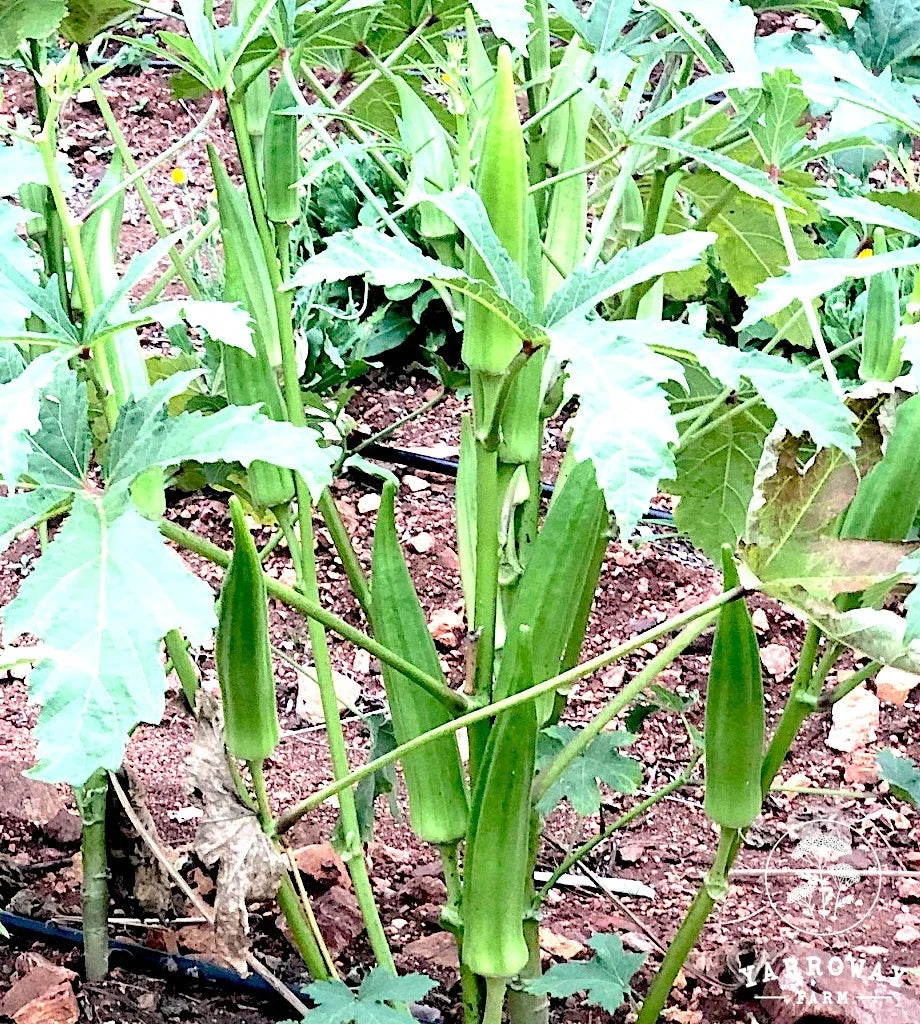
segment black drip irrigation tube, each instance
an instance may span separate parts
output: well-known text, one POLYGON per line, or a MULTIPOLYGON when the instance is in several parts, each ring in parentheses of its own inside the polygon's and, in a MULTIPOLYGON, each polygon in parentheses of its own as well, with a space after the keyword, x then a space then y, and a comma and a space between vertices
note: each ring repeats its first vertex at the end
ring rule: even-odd
MULTIPOLYGON (((167 953, 138 943, 111 939, 109 944, 112 966, 120 966, 119 961, 124 960, 130 967, 172 977, 179 976, 194 981, 211 983, 230 990, 248 993, 282 1002, 280 994, 266 981, 254 974, 245 977, 230 968, 219 966, 203 959, 167 953)), ((60 947, 82 947, 83 935, 81 930, 42 921, 0 910, 0 922, 11 935, 60 947)), ((413 1003, 409 1008, 413 1018, 423 1024, 434 1024, 441 1019, 440 1013, 432 1008, 413 1003)), ((302 985, 286 985, 290 992, 309 1005, 313 1002, 302 985)))
MULTIPOLYGON (((372 442, 365 442, 360 448, 360 454, 365 458, 456 479, 458 472, 458 461, 451 459, 439 458, 422 453, 372 442)), ((651 506, 643 518, 650 521, 668 525, 674 525, 674 518, 672 512, 651 506)), ((554 484, 545 481, 541 483, 543 497, 551 497, 554 492, 554 484)))

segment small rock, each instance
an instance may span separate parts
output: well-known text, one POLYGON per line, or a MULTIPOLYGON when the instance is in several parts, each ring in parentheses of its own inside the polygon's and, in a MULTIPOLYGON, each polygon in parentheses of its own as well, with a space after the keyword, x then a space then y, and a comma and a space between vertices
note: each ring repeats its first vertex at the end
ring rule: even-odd
POLYGON ((308 880, 312 880, 321 889, 327 889, 334 885, 350 888, 351 884, 345 864, 329 842, 324 842, 303 847, 295 851, 294 858, 298 868, 308 880))
POLYGON ((898 885, 898 894, 901 899, 907 900, 913 902, 920 902, 920 878, 907 877, 899 880, 898 885))
POLYGON ((412 493, 417 493, 429 489, 429 483, 425 480, 410 474, 406 474, 401 480, 412 493))
POLYGON ((545 927, 540 927, 539 932, 539 938, 540 948, 551 956, 563 960, 571 960, 584 952, 585 948, 583 944, 577 941, 558 934, 545 927))
POLYGON ((920 931, 915 924, 906 924, 896 932, 894 937, 897 942, 907 945, 911 945, 920 940, 920 931))
POLYGON ((777 679, 784 679, 793 669, 796 662, 790 649, 783 644, 771 643, 762 648, 760 652, 761 662, 766 670, 777 679))
POLYGON ((393 918, 391 921, 391 925, 394 930, 400 930, 406 927, 408 923, 407 920, 400 918, 393 918))
POLYGON ((455 611, 447 607, 433 611, 428 623, 429 631, 434 639, 445 647, 453 648, 457 646, 465 628, 464 619, 455 611))
POLYGON ((67 810, 63 799, 56 788, 26 777, 21 773, 31 766, 26 763, 19 764, 3 760, 0 764, 0 815, 6 814, 16 820, 36 825, 42 825, 52 820, 59 812, 67 810))
POLYGON ((53 818, 42 827, 43 834, 53 843, 60 846, 70 846, 80 841, 82 830, 82 825, 80 817, 66 809, 62 808, 53 818))
POLYGON ((76 1024, 80 1015, 72 985, 77 976, 74 972, 54 964, 35 954, 29 954, 24 964, 20 961, 18 965, 21 976, 12 986, 0 1002, 0 1016, 10 1017, 18 1024, 76 1024))
POLYGON ((316 919, 331 954, 337 956, 350 946, 364 930, 364 924, 357 901, 352 893, 339 886, 335 886, 313 903, 316 919))
POLYGON ((436 541, 434 536, 427 532, 423 532, 409 539, 409 546, 419 554, 425 554, 431 551, 435 547, 436 541))
POLYGON ((627 865, 635 864, 641 860, 645 853, 646 848, 644 844, 637 842, 632 842, 620 845, 617 850, 617 858, 622 864, 627 865))
POLYGON ((357 507, 359 513, 365 515, 377 511, 381 503, 381 495, 375 491, 364 495, 358 500, 357 507))
POLYGON ((912 689, 920 684, 920 675, 913 674, 890 666, 884 666, 876 678, 876 693, 880 700, 895 705, 901 705, 905 704, 912 689))
MULTIPOLYGON (((318 723, 324 720, 321 695, 313 666, 309 666, 297 673, 298 687, 296 701, 296 714, 301 720, 311 723, 318 723)), ((357 682, 344 674, 333 670, 333 684, 340 706, 346 708, 353 707, 360 695, 360 687, 357 682)))
POLYGON ((854 783, 871 784, 877 782, 879 777, 879 769, 875 753, 868 750, 856 750, 848 762, 844 771, 844 778, 847 783, 854 783))
POLYGON ((415 940, 403 947, 403 953, 431 963, 441 968, 455 970, 459 968, 459 962, 455 938, 450 933, 443 931, 438 931, 415 940))
POLYGON ((370 673, 371 667, 371 659, 368 651, 361 649, 357 649, 353 657, 352 664, 353 671, 357 674, 365 675, 370 673))
POLYGON ((826 741, 827 745, 833 749, 845 752, 852 752, 861 748, 875 740, 879 723, 880 703, 879 698, 862 684, 834 705, 832 711, 832 727, 826 741))
POLYGON ((769 628, 769 621, 765 611, 761 608, 757 608, 752 613, 751 617, 753 625, 758 632, 766 632, 769 628))

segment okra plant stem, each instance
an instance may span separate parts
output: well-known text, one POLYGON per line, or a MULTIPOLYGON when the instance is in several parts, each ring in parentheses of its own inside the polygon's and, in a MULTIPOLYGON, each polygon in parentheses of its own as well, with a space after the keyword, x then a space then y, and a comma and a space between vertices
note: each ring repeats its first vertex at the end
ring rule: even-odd
POLYGON ((508 697, 470 712, 406 743, 357 769, 349 776, 324 787, 280 816, 278 823, 279 832, 286 831, 305 815, 345 788, 354 785, 385 767, 396 762, 409 753, 443 736, 447 736, 526 702, 567 687, 632 653, 645 644, 715 611, 724 604, 742 596, 745 591, 741 587, 725 592, 694 608, 598 656, 537 685, 530 687, 508 697))
MULTIPOLYGON (((285 870, 276 899, 290 929, 293 942, 314 980, 327 980, 330 975, 322 950, 288 874, 285 870)), ((274 823, 264 773, 264 762, 252 760, 249 765, 251 779, 256 798, 260 823, 264 832, 271 837, 274 831, 274 823)))
MULTIPOLYGON (((49 189, 46 193, 44 215, 46 229, 42 247, 45 259, 45 268, 48 276, 54 275, 57 280, 57 286, 62 305, 67 314, 71 315, 71 299, 67 283, 66 264, 62 226, 55 201, 49 189)), ((44 68, 46 55, 45 45, 38 40, 32 39, 29 44, 34 73, 34 89, 38 124, 44 128, 50 113, 51 106, 47 92, 39 82, 39 78, 44 68)))
POLYGON ((502 1024, 505 996, 507 991, 508 979, 502 978, 486 978, 486 1002, 482 1020, 482 1024, 502 1024))
MULTIPOLYGON (((126 172, 130 175, 136 174, 139 169, 130 148, 99 81, 92 77, 90 84, 94 99, 99 109, 117 151, 121 156, 126 172)), ((150 221, 158 237, 163 238, 169 235, 170 231, 163 220, 155 200, 147 187, 142 174, 136 177, 134 183, 135 189, 144 206, 150 221)), ((182 255, 172 246, 168 254, 175 273, 180 277, 190 296, 195 299, 200 298, 200 291, 194 279, 186 266, 182 255)))
POLYGON ((604 708, 599 714, 553 757, 549 763, 536 777, 533 788, 533 802, 538 803, 571 763, 582 753, 617 715, 644 692, 664 669, 669 665, 703 632, 714 622, 718 615, 718 609, 701 616, 687 626, 628 683, 604 708))
POLYGON ((185 697, 190 709, 194 714, 196 710, 196 701, 200 682, 197 669, 189 651, 188 643, 178 631, 172 631, 165 636, 165 646, 172 663, 172 666, 178 677, 185 697))
MULTIPOLYGON (((817 703, 817 697, 839 651, 836 645, 831 645, 818 666, 814 665, 821 633, 813 624, 808 630, 788 701, 764 757, 761 774, 761 793, 766 797, 803 723, 817 703)), ((715 887, 704 880, 667 952, 640 1011, 636 1024, 654 1024, 659 1018, 680 968, 695 945, 716 903, 715 887)), ((740 831, 723 830, 710 878, 718 871, 726 876, 742 847, 743 835, 740 831)))
POLYGON ((74 792, 82 823, 81 849, 82 869, 82 918, 85 968, 87 979, 92 982, 100 981, 106 977, 108 970, 108 874, 106 828, 106 807, 108 788, 107 772, 100 770, 93 775, 83 787, 76 788, 74 792))
MULTIPOLYGON (((468 710, 471 703, 463 694, 453 691, 439 680, 420 671, 413 664, 312 600, 270 576, 266 575, 266 584, 269 594, 336 633, 344 639, 390 665, 457 712, 468 710)), ((209 541, 167 520, 163 520, 159 525, 161 534, 181 547, 225 568, 230 564, 230 554, 209 541)))

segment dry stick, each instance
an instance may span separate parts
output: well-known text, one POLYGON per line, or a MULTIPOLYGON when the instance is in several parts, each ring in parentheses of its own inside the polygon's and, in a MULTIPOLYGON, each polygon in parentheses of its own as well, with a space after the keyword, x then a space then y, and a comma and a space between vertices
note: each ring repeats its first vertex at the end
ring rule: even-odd
MULTIPOLYGON (((176 885, 210 925, 214 925, 215 913, 186 882, 165 853, 157 840, 141 821, 114 773, 109 773, 109 781, 126 815, 139 836, 147 845, 151 852, 176 885)), ((310 1009, 272 972, 252 953, 248 952, 245 958, 248 966, 301 1015, 306 1016, 310 1009)))

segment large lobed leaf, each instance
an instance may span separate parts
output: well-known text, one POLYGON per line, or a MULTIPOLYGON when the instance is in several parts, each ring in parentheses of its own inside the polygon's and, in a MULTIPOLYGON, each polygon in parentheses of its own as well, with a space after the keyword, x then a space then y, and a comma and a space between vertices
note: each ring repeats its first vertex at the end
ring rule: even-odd
POLYGON ((195 643, 205 642, 215 624, 212 593, 164 543, 155 525, 142 518, 131 505, 114 511, 99 498, 86 496, 76 498, 72 513, 4 613, 4 627, 9 639, 29 632, 54 653, 34 668, 30 682, 30 697, 42 706, 36 728, 37 763, 31 774, 46 781, 82 785, 98 768, 119 769, 131 730, 140 722, 157 723, 162 715, 166 682, 159 643, 170 630, 180 628, 195 643))
POLYGON ((9 58, 15 53, 22 41, 30 39, 43 39, 52 33, 59 26, 67 11, 65 0, 0 0, 0 58, 9 58))
POLYGON ((585 992, 588 1003, 615 1014, 631 991, 632 978, 646 960, 646 954, 626 952, 620 937, 616 935, 593 934, 588 943, 595 952, 595 956, 590 960, 553 965, 541 979, 527 983, 527 988, 530 992, 564 998, 579 992, 585 992))

